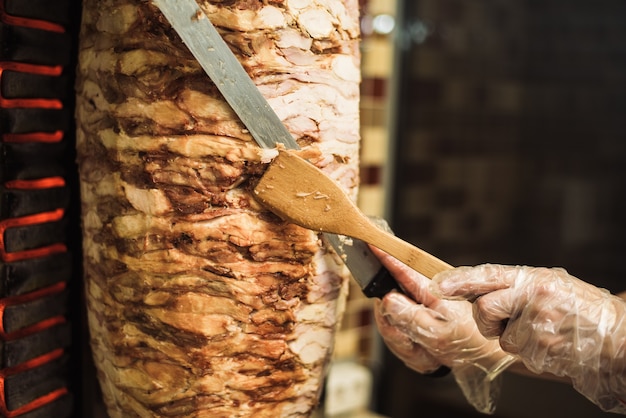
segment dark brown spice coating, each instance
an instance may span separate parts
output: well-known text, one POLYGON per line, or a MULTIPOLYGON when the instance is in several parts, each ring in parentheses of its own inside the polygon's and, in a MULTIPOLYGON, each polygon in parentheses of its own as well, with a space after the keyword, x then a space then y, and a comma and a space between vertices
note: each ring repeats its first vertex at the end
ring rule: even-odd
MULTIPOLYGON (((77 160, 80 172, 84 245, 84 271, 92 350, 110 417, 309 417, 317 402, 345 293, 347 273, 339 259, 322 246, 318 234, 286 223, 261 208, 249 192, 269 161, 152 3, 145 0, 85 0, 77 84, 77 160)), ((325 39, 311 39, 306 31, 305 13, 329 13, 324 9, 290 9, 283 1, 249 1, 201 2, 220 31, 313 162, 338 179, 351 192, 356 192, 358 151, 358 15, 355 1, 343 2, 348 13, 336 17, 335 29, 325 39)))

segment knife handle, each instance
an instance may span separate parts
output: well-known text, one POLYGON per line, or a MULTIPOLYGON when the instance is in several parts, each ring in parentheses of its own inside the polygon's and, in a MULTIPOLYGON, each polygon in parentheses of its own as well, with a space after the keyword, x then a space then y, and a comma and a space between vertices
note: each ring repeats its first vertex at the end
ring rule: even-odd
POLYGON ((367 286, 361 290, 369 298, 383 298, 388 293, 394 290, 402 293, 406 293, 404 291, 391 274, 385 267, 381 267, 367 286))
MULTIPOLYGON (((383 298, 388 293, 394 290, 404 294, 405 292, 388 270, 376 260, 376 264, 380 266, 378 270, 374 275, 369 284, 362 289, 363 293, 369 298, 383 298)), ((394 233, 387 221, 383 218, 374 216, 369 216, 369 219, 379 228, 392 234, 394 233)), ((371 254, 372 257, 376 257, 371 254)))

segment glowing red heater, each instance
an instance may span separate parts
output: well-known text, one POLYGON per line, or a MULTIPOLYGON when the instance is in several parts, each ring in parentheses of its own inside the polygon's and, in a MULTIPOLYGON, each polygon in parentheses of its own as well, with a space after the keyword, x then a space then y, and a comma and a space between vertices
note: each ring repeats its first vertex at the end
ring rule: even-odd
POLYGON ((72 37, 66 30, 70 14, 71 1, 13 0, 0 0, 0 316, 0 416, 31 418, 49 417, 62 418, 72 416, 73 401, 69 385, 69 349, 71 342, 71 328, 67 318, 68 309, 68 284, 72 275, 72 257, 67 244, 68 226, 67 211, 70 200, 70 191, 66 181, 68 144, 67 133, 71 127, 73 109, 68 108, 68 100, 73 93, 71 77, 67 70, 72 61, 72 37))

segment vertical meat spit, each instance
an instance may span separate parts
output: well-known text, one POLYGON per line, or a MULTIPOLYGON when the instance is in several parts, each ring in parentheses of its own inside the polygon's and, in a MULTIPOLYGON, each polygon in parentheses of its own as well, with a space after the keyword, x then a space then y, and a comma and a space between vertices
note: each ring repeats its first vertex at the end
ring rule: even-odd
POLYGON ((0 416, 29 418, 52 417, 60 418, 69 417, 73 411, 73 400, 69 385, 69 348, 71 341, 71 328, 68 318, 68 283, 72 275, 72 254, 68 248, 68 211, 70 196, 67 174, 68 133, 71 129, 73 113, 69 100, 73 92, 71 72, 73 41, 69 28, 72 0, 0 0, 0 314, 0 416))

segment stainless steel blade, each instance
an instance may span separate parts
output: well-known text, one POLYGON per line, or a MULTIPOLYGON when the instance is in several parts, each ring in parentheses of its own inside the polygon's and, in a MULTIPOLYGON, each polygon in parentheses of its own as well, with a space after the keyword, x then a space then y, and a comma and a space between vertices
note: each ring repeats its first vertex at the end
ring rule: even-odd
MULTIPOLYGON (((280 119, 271 107, 206 15, 194 0, 153 0, 205 71, 260 146, 264 148, 275 148, 277 144, 283 144, 288 149, 299 149, 298 145, 280 119)), ((354 239, 350 245, 345 245, 337 235, 324 233, 324 237, 340 256, 365 294, 370 297, 381 297, 392 289, 399 289, 397 284, 369 249, 365 242, 354 239)))
POLYGON ((194 0, 153 0, 154 4, 159 8, 186 45, 260 146, 264 148, 274 148, 277 143, 283 143, 287 149, 298 149, 299 146, 259 90, 206 15, 194 0))

